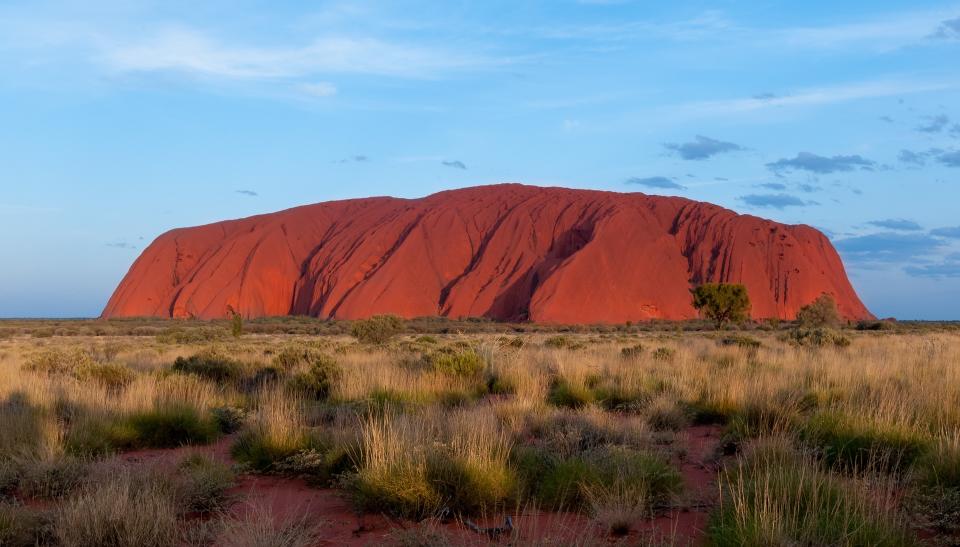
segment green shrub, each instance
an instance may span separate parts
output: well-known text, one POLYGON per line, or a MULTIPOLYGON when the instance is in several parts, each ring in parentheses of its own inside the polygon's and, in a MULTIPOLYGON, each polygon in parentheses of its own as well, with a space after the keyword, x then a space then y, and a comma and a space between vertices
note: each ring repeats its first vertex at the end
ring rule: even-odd
POLYGON ((511 337, 506 337, 505 336, 497 338, 497 344, 502 347, 517 349, 524 347, 525 341, 523 337, 519 336, 511 337))
POLYGON ((660 361, 672 361, 675 356, 676 352, 674 349, 665 347, 659 347, 654 351, 652 355, 653 359, 660 361))
POLYGON ((404 321, 398 317, 390 315, 380 315, 371 317, 365 320, 360 320, 354 321, 351 327, 351 333, 356 339, 362 343, 371 344, 384 344, 404 329, 404 321))
POLYGON ((170 448, 192 444, 206 444, 212 442, 218 435, 219 430, 216 422, 212 416, 203 414, 194 407, 182 404, 156 406, 153 410, 133 414, 129 419, 130 426, 135 433, 134 443, 137 447, 170 448))
POLYGON ((111 414, 96 414, 82 416, 68 425, 63 443, 68 453, 82 457, 104 455, 120 449, 132 448, 138 446, 138 434, 129 421, 111 414))
POLYGON ((272 466, 272 471, 281 475, 301 478, 313 487, 327 487, 336 481, 338 476, 351 470, 352 464, 349 451, 346 447, 338 446, 332 446, 324 449, 312 448, 300 450, 277 462, 272 466))
POLYGON ((740 323, 746 321, 749 317, 751 306, 747 288, 743 285, 739 284, 705 283, 692 290, 693 300, 693 307, 699 311, 701 315, 716 322, 717 328, 721 328, 728 322, 740 323))
POLYGON ((556 510, 576 510, 581 508, 585 502, 582 489, 582 484, 593 484, 598 482, 598 474, 596 468, 583 458, 576 457, 558 461, 549 466, 541 476, 540 481, 536 488, 534 495, 538 503, 544 507, 556 510))
POLYGON ((52 375, 75 375, 80 371, 96 364, 88 352, 81 349, 66 350, 54 349, 44 351, 29 358, 23 366, 24 370, 52 375))
POLYGON ((237 380, 242 376, 244 369, 242 364, 224 355, 216 349, 209 349, 188 357, 178 357, 172 367, 172 371, 184 374, 192 374, 210 380, 223 383, 237 380))
POLYGON ((179 466, 179 473, 176 483, 176 495, 178 502, 178 508, 184 513, 210 513, 222 510, 228 506, 230 500, 227 492, 235 483, 235 476, 230 467, 215 461, 201 454, 192 454, 184 459, 179 466))
POLYGON ((790 331, 789 337, 789 341, 798 346, 805 347, 822 347, 832 345, 841 348, 849 346, 851 342, 849 338, 839 332, 825 328, 815 328, 811 329, 803 328, 797 328, 790 331))
POLYGON ((722 339, 720 344, 727 346, 735 346, 746 349, 758 349, 763 345, 760 341, 752 337, 745 335, 738 335, 734 336, 729 336, 722 339))
POLYGON ((82 349, 66 350, 55 349, 42 352, 30 358, 23 366, 24 370, 51 375, 57 375, 70 376, 81 381, 92 381, 111 389, 120 389, 132 382, 135 377, 135 373, 127 367, 118 363, 100 363, 93 359, 90 353, 82 349))
POLYGON ((895 322, 890 320, 882 320, 878 321, 859 321, 856 326, 856 329, 860 331, 876 331, 895 330, 897 327, 895 322))
POLYGON ((647 413, 646 422, 654 431, 679 431, 683 429, 690 423, 690 419, 687 409, 674 399, 661 397, 652 402, 647 408, 647 413))
POLYGON ((622 348, 620 352, 622 358, 626 359, 630 359, 638 357, 643 353, 644 349, 641 344, 635 344, 637 345, 622 348))
POLYGON ((242 408, 230 406, 212 408, 211 413, 219 431, 225 434, 230 434, 240 430, 243 425, 248 413, 242 408))
POLYGON ((482 514, 492 512, 516 492, 517 480, 514 471, 508 465, 485 462, 481 464, 468 458, 459 457, 444 450, 434 451, 428 460, 427 478, 432 482, 442 499, 448 500, 447 507, 454 512, 461 514, 482 514))
POLYGON ((488 393, 496 395, 508 395, 515 394, 517 389, 516 380, 511 376, 500 374, 492 373, 487 376, 486 388, 488 393))
POLYGON ((804 328, 836 328, 840 325, 842 320, 838 311, 834 297, 830 294, 824 293, 808 305, 801 307, 797 315, 797 323, 804 328))
POLYGON ((591 496, 596 496, 603 490, 632 491, 637 499, 642 498, 645 511, 664 504, 682 490, 682 480, 679 472, 662 459, 644 452, 620 446, 603 446, 572 457, 563 458, 548 454, 527 451, 522 453, 518 467, 523 471, 535 473, 533 477, 525 476, 525 482, 538 502, 544 507, 556 510, 568 510, 587 509, 591 496))
POLYGON ((39 459, 30 459, 18 461, 19 473, 19 493, 32 498, 49 499, 62 497, 74 491, 80 487, 89 474, 90 467, 87 461, 69 455, 61 457, 50 457, 39 459))
POLYGON ((547 338, 543 341, 544 346, 556 349, 564 349, 573 350, 582 349, 585 345, 565 335, 557 335, 547 338))
POLYGON ((316 451, 324 454, 330 448, 322 439, 305 431, 291 438, 281 440, 275 439, 254 429, 247 429, 240 434, 230 452, 236 460, 249 466, 255 471, 268 473, 277 471, 277 466, 299 453, 306 451, 316 451))
POLYGON ((188 345, 221 340, 226 337, 227 331, 221 328, 190 328, 174 327, 167 329, 156 336, 157 341, 162 343, 188 345))
POLYGON ((239 338, 243 335, 244 331, 244 323, 242 315, 238 313, 234 312, 231 317, 231 333, 234 338, 239 338))
POLYGON ((471 348, 459 350, 451 348, 442 348, 428 355, 426 359, 430 367, 435 371, 446 375, 471 378, 477 377, 485 369, 485 362, 481 355, 471 348))
POLYGON ((547 399, 549 403, 555 406, 578 409, 586 406, 594 402, 595 398, 594 393, 585 386, 578 384, 574 384, 562 378, 555 378, 551 384, 547 399))
POLYGON ((302 393, 308 397, 319 400, 324 400, 329 397, 335 384, 342 377, 342 370, 337 361, 330 357, 318 352, 310 352, 305 356, 304 361, 309 364, 309 368, 304 372, 295 375, 290 379, 289 387, 295 391, 302 393))
POLYGON ((118 390, 127 386, 135 379, 136 375, 133 371, 124 365, 117 363, 108 363, 106 364, 93 364, 79 371, 77 375, 78 379, 94 381, 106 388, 113 390, 118 390))

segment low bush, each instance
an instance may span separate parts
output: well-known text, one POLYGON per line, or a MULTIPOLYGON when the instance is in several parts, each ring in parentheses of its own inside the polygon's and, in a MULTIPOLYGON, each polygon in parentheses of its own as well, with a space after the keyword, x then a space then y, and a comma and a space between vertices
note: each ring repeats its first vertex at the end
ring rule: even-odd
POLYGON ((621 357, 625 359, 631 359, 641 356, 644 350, 644 348, 641 344, 637 344, 632 346, 621 348, 620 353, 621 357))
POLYGON ((172 371, 184 374, 191 374, 217 382, 228 382, 240 379, 244 370, 243 364, 225 355, 217 349, 209 349, 187 357, 178 357, 172 367, 172 371))
POLYGON ((104 364, 93 364, 79 371, 77 375, 78 379, 83 380, 87 380, 95 382, 110 390, 119 390, 127 386, 136 378, 136 374, 130 369, 124 365, 117 363, 108 363, 104 364))
POLYGON ((760 341, 747 335, 736 335, 724 337, 721 341, 721 344, 725 346, 735 346, 746 349, 758 349, 763 345, 760 341))
POLYGON ((273 465, 271 471, 281 475, 295 477, 305 480, 307 484, 316 487, 327 487, 336 482, 338 476, 351 470, 353 466, 350 456, 351 451, 347 447, 339 446, 328 446, 324 445, 323 448, 311 448, 300 450, 273 465))
POLYGON ((383 344, 387 342, 402 331, 404 327, 404 321, 398 317, 389 315, 381 315, 379 316, 374 316, 368 319, 354 321, 351 327, 351 333, 359 342, 367 344, 383 344))
POLYGON ((32 458, 18 461, 19 475, 18 485, 20 494, 33 498, 48 499, 58 498, 74 492, 82 485, 90 472, 90 467, 88 461, 67 455, 62 457, 49 456, 37 459, 32 458))
POLYGON ((817 348, 831 345, 840 348, 847 347, 851 344, 851 340, 846 336, 836 331, 826 328, 797 328, 790 331, 787 339, 796 346, 817 348))
POLYGON ((656 431, 679 431, 685 428, 691 421, 687 408, 674 398, 661 396, 653 400, 646 408, 646 421, 650 428, 656 431))
POLYGON ((486 386, 488 393, 496 395, 508 395, 515 394, 517 390, 517 381, 512 375, 491 372, 487 377, 486 386))
POLYGON ((652 356, 654 360, 661 361, 671 361, 674 359, 676 352, 674 349, 665 347, 659 347, 653 352, 652 356))
POLYGON ((808 305, 803 306, 798 312, 797 317, 797 322, 801 327, 808 328, 836 328, 841 325, 842 319, 837 308, 835 299, 831 294, 824 293, 808 305))
POLYGON ((90 354, 84 350, 78 349, 67 350, 63 349, 52 349, 43 351, 29 358, 23 366, 24 370, 52 375, 74 375, 83 370, 96 364, 90 354))
POLYGON ((229 497, 226 491, 235 484, 235 476, 232 470, 227 466, 201 454, 194 454, 185 458, 179 465, 179 472, 176 483, 176 497, 178 501, 178 508, 184 513, 197 513, 204 514, 219 511, 226 508, 229 504, 229 497))
POLYGON ((582 349, 585 345, 568 336, 562 335, 557 335, 546 338, 543 343, 545 347, 557 349, 564 349, 573 350, 582 349))
POLYGON ((222 406, 211 409, 211 414, 218 429, 221 433, 230 434, 240 430, 245 422, 248 412, 241 408, 233 406, 222 406))
POLYGON ((879 331, 896 330, 897 326, 895 322, 887 320, 882 320, 878 321, 859 321, 856 326, 856 330, 863 331, 879 331))
POLYGON ((162 343, 184 345, 216 341, 224 339, 227 335, 227 331, 222 328, 185 328, 175 327, 167 329, 156 335, 157 341, 162 343))
POLYGON ((426 361, 432 370, 446 375, 469 378, 476 378, 485 369, 485 362, 481 355, 471 348, 464 349, 442 348, 431 353, 426 357, 426 361))
POLYGON ((288 386, 293 390, 302 394, 309 399, 324 400, 329 397, 335 384, 342 376, 342 370, 337 361, 326 355, 316 352, 309 352, 302 360, 307 369, 292 376, 289 381, 288 386))

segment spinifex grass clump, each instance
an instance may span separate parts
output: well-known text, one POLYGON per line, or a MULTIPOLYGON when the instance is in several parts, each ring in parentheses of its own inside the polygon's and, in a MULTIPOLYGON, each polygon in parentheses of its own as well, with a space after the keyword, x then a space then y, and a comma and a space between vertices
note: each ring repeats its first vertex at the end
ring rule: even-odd
POLYGON ((594 402, 596 398, 592 389, 584 382, 579 382, 574 379, 569 379, 561 377, 557 377, 551 383, 548 398, 548 402, 554 406, 578 409, 586 406, 594 402))
POLYGON ((184 374, 193 374, 202 378, 222 383, 238 380, 244 374, 244 368, 243 364, 229 357, 216 348, 210 348, 199 353, 186 357, 178 357, 171 367, 173 371, 184 374))
POLYGON ((836 412, 823 411, 812 416, 801 425, 801 437, 804 442, 816 448, 820 456, 827 465, 853 471, 864 470, 872 468, 892 472, 907 470, 916 458, 925 451, 926 443, 918 432, 888 424, 871 423, 836 412))
POLYGON ((465 514, 471 514, 494 510, 506 502, 516 491, 516 477, 509 465, 510 443, 507 435, 499 429, 492 417, 483 413, 474 412, 445 415, 433 413, 423 416, 383 414, 365 419, 356 474, 345 480, 358 505, 364 510, 383 511, 400 516, 418 518, 434 514, 443 509, 465 514))
POLYGON ((541 448, 526 449, 518 451, 518 464, 522 472, 526 474, 527 486, 536 502, 544 507, 561 510, 589 509, 598 512, 612 506, 629 504, 635 515, 648 515, 682 490, 682 482, 678 471, 662 458, 646 452, 622 446, 601 446, 570 456, 557 455, 541 448))
POLYGON ((852 545, 903 546, 916 544, 916 540, 897 511, 894 485, 882 476, 865 475, 854 477, 844 477, 827 471, 815 460, 795 452, 788 440, 771 439, 758 443, 724 473, 721 480, 722 500, 711 521, 709 534, 712 545, 760 547, 772 545, 852 545))
POLYGON ((216 439, 219 433, 219 428, 212 414, 198 409, 188 404, 172 402, 165 404, 159 404, 150 410, 134 414, 128 418, 128 423, 135 436, 129 442, 134 447, 169 448, 191 444, 207 444, 216 439))
POLYGON ((180 528, 177 518, 178 512, 178 501, 170 482, 155 474, 135 474, 127 469, 118 469, 110 477, 85 489, 58 505, 54 512, 52 528, 58 544, 67 547, 101 546, 108 547, 125 547, 133 545, 148 547, 163 547, 176 544, 180 528))
POLYGON ((216 439, 220 432, 217 421, 211 411, 212 407, 223 400, 216 388, 208 382, 194 376, 167 375, 158 377, 140 377, 121 393, 115 395, 108 390, 86 393, 76 400, 61 398, 54 403, 54 410, 64 425, 63 444, 68 452, 79 455, 96 455, 134 448, 168 448, 191 444, 206 444, 216 439))
POLYGON ((476 378, 484 369, 486 365, 481 355, 472 348, 458 348, 444 347, 428 354, 425 359, 428 366, 438 373, 465 378, 476 378))
POLYGON ((49 545, 53 543, 50 533, 48 520, 45 514, 38 510, 0 500, 0 545, 7 547, 34 547, 38 545, 49 545))
MULTIPOLYGON (((342 376, 342 368, 336 360, 325 354, 312 350, 306 350, 299 355, 294 366, 297 371, 290 378, 288 385, 293 390, 313 399, 324 400, 330 396, 335 384, 342 376)), ((292 361, 288 354, 284 362, 292 361)))
POLYGON ((281 389, 263 393, 255 411, 249 419, 246 429, 242 431, 232 449, 233 456, 239 461, 249 465, 257 471, 270 471, 275 464, 303 450, 323 447, 319 439, 309 431, 305 424, 304 403, 301 399, 291 397, 281 389))
POLYGON ((179 510, 184 513, 209 513, 218 511, 225 508, 229 501, 227 490, 234 485, 235 476, 232 470, 226 465, 215 461, 201 454, 192 454, 183 459, 178 466, 177 480, 175 485, 177 498, 181 501, 178 505, 179 510))

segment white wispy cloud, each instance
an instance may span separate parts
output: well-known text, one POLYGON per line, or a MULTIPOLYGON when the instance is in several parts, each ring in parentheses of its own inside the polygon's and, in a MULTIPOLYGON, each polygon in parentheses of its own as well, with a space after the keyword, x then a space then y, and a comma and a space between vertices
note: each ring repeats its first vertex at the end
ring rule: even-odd
POLYGON ((755 97, 693 102, 669 108, 678 112, 692 116, 707 115, 724 115, 766 110, 776 108, 814 106, 866 99, 896 96, 958 88, 958 82, 944 81, 919 81, 912 79, 898 79, 869 81, 805 89, 788 95, 771 97, 755 97))
POLYGON ((304 83, 299 86, 300 91, 308 95, 316 97, 329 97, 337 94, 338 90, 334 84, 327 82, 313 82, 311 83, 304 83))
POLYGON ((804 50, 815 49, 862 48, 884 51, 917 44, 934 42, 937 37, 960 36, 953 26, 960 15, 960 7, 888 12, 853 20, 823 25, 784 26, 780 25, 760 26, 745 24, 718 10, 709 10, 691 18, 671 20, 652 20, 640 19, 601 24, 535 26, 515 29, 500 29, 505 34, 526 34, 547 39, 584 40, 608 43, 612 42, 655 41, 716 43, 725 47, 757 47, 804 50))
POLYGON ((892 49, 928 40, 937 29, 951 16, 956 16, 959 10, 934 9, 934 10, 889 13, 872 19, 830 25, 789 28, 772 31, 771 37, 791 47, 808 48, 829 48, 846 47, 854 45, 866 45, 884 49, 892 49))
POLYGON ((168 27, 142 40, 117 41, 101 49, 100 60, 112 70, 148 72, 166 71, 192 73, 206 76, 245 79, 294 78, 318 74, 366 74, 411 77, 426 77, 441 71, 480 66, 492 63, 490 59, 423 46, 403 44, 375 38, 334 36, 321 37, 301 46, 261 46, 229 43, 218 41, 201 31, 183 27, 168 27))

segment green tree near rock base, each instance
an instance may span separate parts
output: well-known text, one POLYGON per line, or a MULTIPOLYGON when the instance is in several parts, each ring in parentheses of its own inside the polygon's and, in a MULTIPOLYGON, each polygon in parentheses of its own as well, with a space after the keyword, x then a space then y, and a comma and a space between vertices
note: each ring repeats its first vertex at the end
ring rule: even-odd
POLYGON ((697 287, 691 291, 693 298, 693 306, 699 311, 701 315, 716 322, 718 330, 730 322, 741 323, 749 318, 751 306, 746 286, 738 284, 706 283, 697 287))
POLYGON ((797 314, 797 321, 799 326, 809 328, 836 328, 842 323, 842 319, 838 311, 834 297, 828 293, 824 293, 808 305, 802 307, 797 314))

